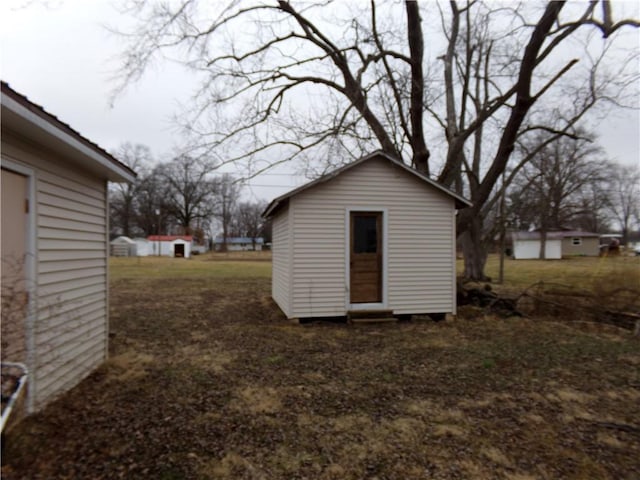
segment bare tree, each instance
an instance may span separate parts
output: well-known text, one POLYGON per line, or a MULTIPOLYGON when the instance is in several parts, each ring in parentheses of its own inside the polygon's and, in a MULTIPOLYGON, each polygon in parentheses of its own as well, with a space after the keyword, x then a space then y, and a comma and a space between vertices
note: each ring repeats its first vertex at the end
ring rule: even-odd
POLYGON ((231 175, 226 173, 215 179, 215 207, 212 213, 221 223, 223 232, 222 239, 221 250, 226 252, 227 246, 227 241, 229 237, 229 233, 233 220, 237 214, 237 205, 240 194, 240 185, 237 180, 231 175))
POLYGON ((186 236, 191 234, 197 220, 208 220, 213 213, 215 185, 212 180, 211 175, 215 168, 214 163, 203 158, 195 158, 183 155, 161 166, 156 171, 162 178, 167 190, 164 194, 166 207, 186 236))
POLYGON ((171 220, 170 206, 167 199, 168 186, 165 178, 163 174, 161 166, 157 166, 139 178, 139 185, 136 194, 137 215, 136 219, 137 227, 142 231, 145 236, 168 233, 171 220))
MULTIPOLYGON (((543 143, 545 134, 540 133, 533 141, 532 148, 536 150, 535 157, 522 168, 514 186, 512 211, 520 224, 526 226, 531 225, 541 232, 540 258, 545 258, 546 238, 547 232, 566 228, 572 225, 578 216, 591 212, 595 205, 585 204, 583 192, 590 188, 593 183, 602 181, 605 172, 601 149, 586 137, 576 139, 562 137, 540 149, 536 147, 543 143)), ((526 144, 520 147, 526 149, 526 144)))
POLYGON ((251 238, 254 251, 256 244, 256 239, 260 237, 264 226, 264 220, 261 215, 268 203, 260 200, 259 202, 242 202, 238 204, 233 223, 233 229, 236 235, 238 236, 251 238))
POLYGON ((620 227, 622 235, 622 244, 626 246, 628 239, 628 235, 634 221, 640 225, 640 168, 637 166, 624 166, 615 164, 611 164, 609 167, 610 174, 609 178, 610 210, 620 227))
POLYGON ((147 174, 149 167, 153 161, 153 157, 149 148, 144 145, 125 142, 112 154, 123 163, 135 171, 138 175, 136 181, 131 183, 118 183, 110 184, 109 196, 110 208, 110 226, 112 230, 121 234, 129 237, 140 232, 137 226, 137 199, 142 177, 147 174))
MULTIPOLYGON (((403 18, 393 4, 371 1, 368 9, 333 3, 331 20, 324 19, 327 3, 294 5, 284 0, 262 4, 238 2, 222 9, 192 0, 184 0, 173 5, 136 2, 133 12, 141 22, 126 36, 130 40, 122 60, 121 87, 136 79, 167 49, 179 53, 187 66, 203 77, 202 87, 194 96, 194 107, 184 126, 195 138, 190 144, 203 153, 246 165, 253 175, 278 163, 307 157, 351 159, 376 146, 429 175, 436 169, 427 143, 425 109, 429 110, 444 133, 447 153, 437 180, 469 196, 474 205, 458 214, 458 227, 465 254, 465 275, 481 280, 487 251, 481 250, 485 216, 497 200, 496 184, 512 156, 517 139, 528 130, 545 129, 563 136, 599 98, 618 99, 614 87, 628 87, 630 72, 622 67, 618 84, 603 84, 596 74, 599 58, 572 91, 578 98, 577 109, 558 123, 555 115, 533 115, 554 91, 557 98, 567 97, 568 84, 560 82, 581 60, 560 55, 558 49, 587 28, 603 33, 602 44, 610 44, 622 27, 640 25, 635 19, 614 21, 608 0, 594 1, 564 10, 565 2, 551 2, 530 7, 492 9, 482 1, 469 1, 462 7, 455 1, 449 2, 450 14, 443 14, 443 88, 425 75, 425 44, 421 16, 426 11, 432 15, 438 4, 406 1, 403 18), (497 139, 490 153, 485 153, 493 138, 497 139), (473 150, 471 166, 465 157, 473 150), (497 22, 509 28, 496 30, 497 22)), ((590 55, 585 47, 581 57, 590 55)))

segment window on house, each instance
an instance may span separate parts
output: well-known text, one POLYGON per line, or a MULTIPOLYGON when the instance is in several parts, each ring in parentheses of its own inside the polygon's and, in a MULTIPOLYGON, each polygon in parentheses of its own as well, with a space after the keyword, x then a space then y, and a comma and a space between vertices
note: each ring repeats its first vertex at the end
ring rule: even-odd
POLYGON ((577 246, 581 245, 582 243, 582 238, 578 237, 573 237, 572 240, 572 245, 577 246))

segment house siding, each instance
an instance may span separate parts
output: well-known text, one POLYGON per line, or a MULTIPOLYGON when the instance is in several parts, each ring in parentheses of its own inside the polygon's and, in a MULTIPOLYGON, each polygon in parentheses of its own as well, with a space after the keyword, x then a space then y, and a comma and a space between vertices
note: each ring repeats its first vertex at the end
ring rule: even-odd
POLYGON ((34 351, 30 367, 32 375, 29 381, 29 391, 34 409, 39 409, 54 398, 78 383, 105 359, 105 344, 107 337, 107 261, 108 255, 107 228, 107 182, 81 170, 53 152, 39 148, 3 130, 3 156, 15 163, 28 166, 34 170, 35 191, 36 257, 36 277, 33 283, 37 293, 37 302, 34 329, 34 351))
MULTIPOLYGON (((540 240, 514 240, 514 259, 540 259, 540 252, 541 244, 540 240)), ((545 246, 545 259, 560 259, 562 255, 562 247, 560 239, 547 239, 545 246)))
POLYGON ((272 296, 274 300, 287 317, 291 317, 290 310, 290 262, 291 244, 290 246, 291 233, 289 227, 289 211, 286 207, 273 219, 272 230, 273 247, 272 250, 272 296))
POLYGON ((599 256, 599 238, 595 237, 581 237, 581 245, 573 245, 572 240, 575 237, 567 237, 562 239, 562 256, 599 256))
POLYGON ((427 186, 419 179, 383 159, 372 159, 344 172, 332 180, 310 188, 289 199, 293 220, 289 230, 296 231, 292 251, 294 259, 290 289, 292 293, 290 317, 345 316, 349 302, 349 282, 346 264, 346 234, 348 209, 379 209, 385 212, 387 225, 387 291, 386 306, 398 314, 455 312, 455 270, 451 269, 455 260, 453 245, 455 234, 452 218, 455 214, 454 202, 443 193, 427 186))

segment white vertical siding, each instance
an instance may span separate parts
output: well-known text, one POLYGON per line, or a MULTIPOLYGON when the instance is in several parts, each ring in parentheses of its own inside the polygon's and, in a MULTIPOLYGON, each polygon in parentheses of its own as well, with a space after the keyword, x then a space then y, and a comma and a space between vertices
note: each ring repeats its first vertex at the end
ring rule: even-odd
POLYGON ((35 191, 36 255, 36 278, 34 284, 37 307, 34 329, 34 346, 29 387, 35 409, 40 408, 61 393, 74 386, 105 359, 107 335, 107 261, 108 255, 107 226, 106 181, 87 173, 53 153, 22 142, 3 131, 3 153, 13 161, 28 165, 35 170, 35 191))
POLYGON ((455 238, 453 217, 455 213, 453 199, 384 159, 372 159, 350 169, 333 179, 302 192, 290 199, 293 222, 289 229, 295 231, 295 241, 292 249, 294 257, 290 289, 292 293, 290 317, 312 317, 345 315, 349 299, 349 281, 346 270, 345 236, 347 208, 385 208, 388 225, 387 254, 387 291, 386 306, 398 314, 448 312, 455 312, 455 286, 452 279, 455 257, 453 245, 455 238))
MULTIPOLYGON (((541 244, 540 240, 514 240, 514 259, 540 259, 540 252, 541 244)), ((561 246, 561 239, 547 239, 545 246, 545 259, 560 259, 562 255, 561 246)))
POLYGON ((291 246, 290 244, 291 234, 288 221, 289 215, 288 207, 284 207, 273 219, 272 230, 272 262, 273 266, 272 277, 272 297, 287 317, 291 318, 290 301, 290 260, 291 246))

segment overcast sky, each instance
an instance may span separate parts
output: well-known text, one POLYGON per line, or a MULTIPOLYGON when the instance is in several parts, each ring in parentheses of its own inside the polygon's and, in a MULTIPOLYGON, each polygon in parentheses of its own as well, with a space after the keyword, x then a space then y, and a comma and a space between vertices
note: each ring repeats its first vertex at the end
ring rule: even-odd
MULTIPOLYGON (((172 127, 171 116, 178 112, 178 104, 186 101, 195 84, 193 78, 177 66, 165 63, 160 68, 148 72, 140 82, 132 86, 110 106, 109 101, 112 85, 109 79, 117 65, 115 56, 121 47, 117 38, 103 28, 104 24, 123 25, 127 20, 116 11, 107 0, 52 0, 48 1, 2 0, 0 4, 0 78, 91 140, 110 152, 126 141, 148 145, 158 159, 168 154, 181 141, 178 132, 172 127)), ((610 158, 626 164, 640 164, 640 112, 626 110, 611 115, 600 125, 601 143, 610 158)), ((249 197, 269 200, 304 182, 303 178, 288 176, 294 167, 287 167, 251 181, 253 187, 245 193, 249 197)), ((640 34, 635 46, 640 49, 640 34)))

